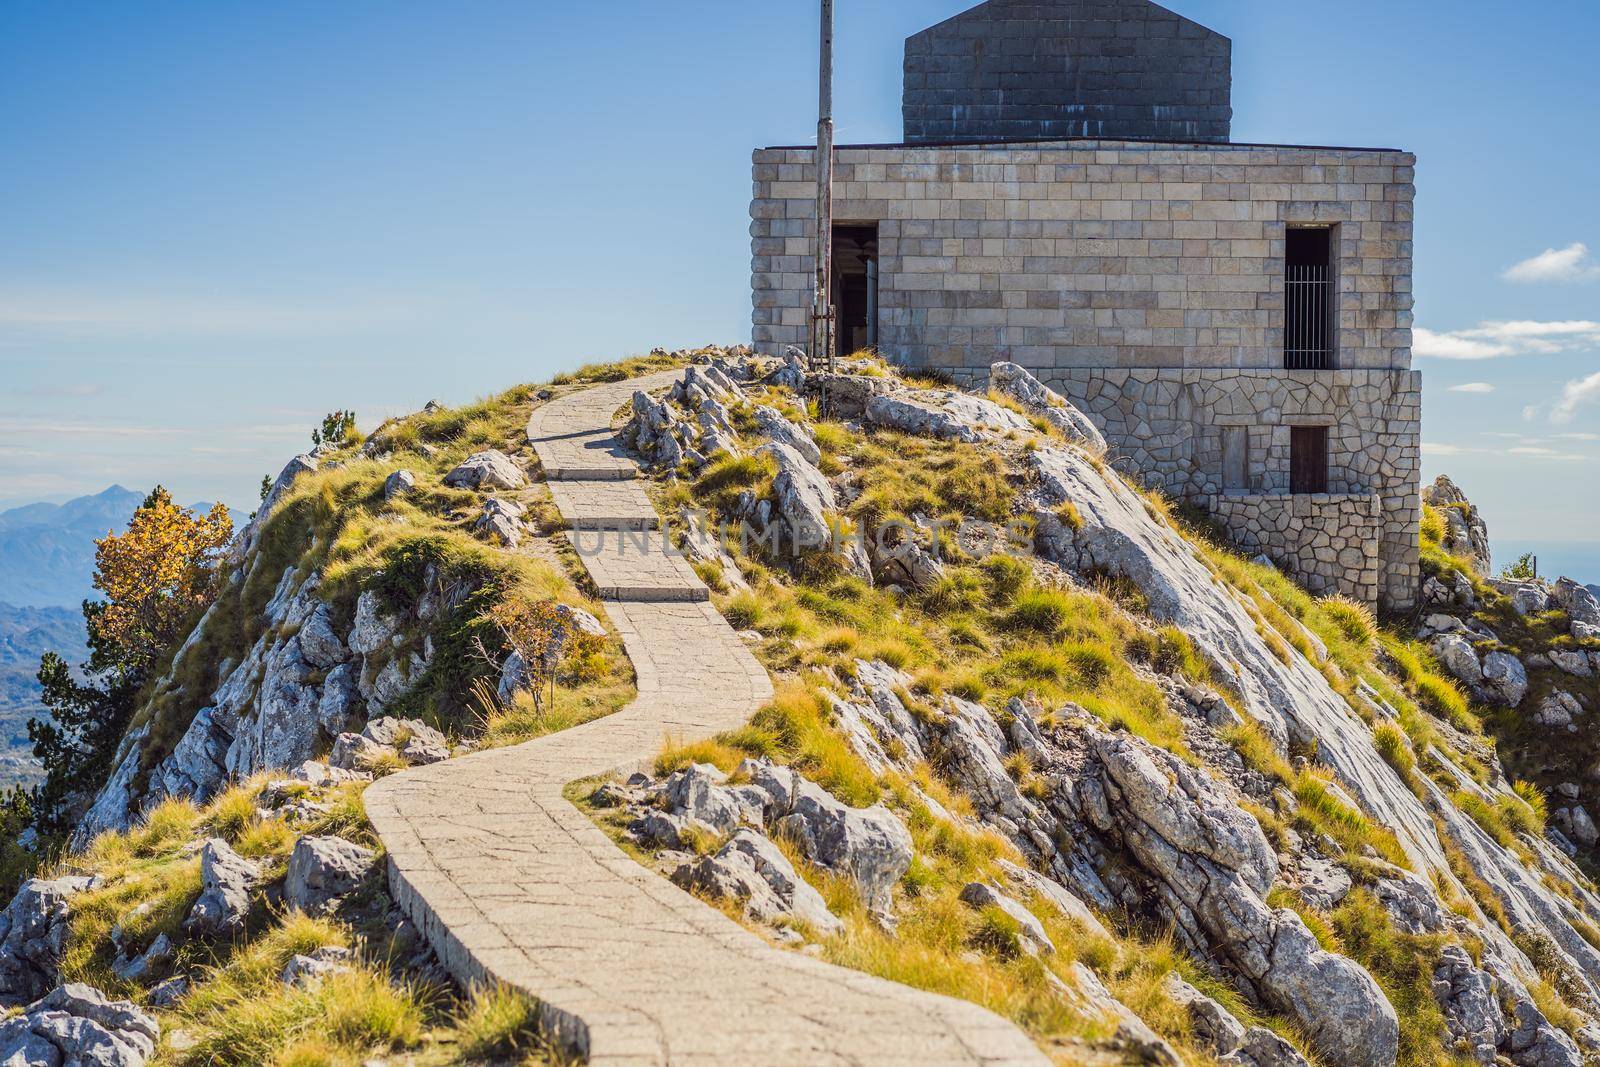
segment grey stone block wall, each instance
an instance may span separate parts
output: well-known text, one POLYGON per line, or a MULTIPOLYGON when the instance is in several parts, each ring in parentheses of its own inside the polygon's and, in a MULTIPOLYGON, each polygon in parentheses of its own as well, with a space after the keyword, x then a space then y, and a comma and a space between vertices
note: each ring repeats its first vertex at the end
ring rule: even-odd
POLYGON ((1135 138, 1174 141, 1227 141, 1231 124, 1231 42, 1224 36, 1145 0, 991 0, 906 39, 904 58, 903 121, 906 142, 1018 140, 1059 137, 1135 138))
MULTIPOLYGON (((1224 495, 1287 496, 1289 427, 1299 424, 1329 425, 1331 491, 1380 499, 1376 600, 1393 610, 1411 607, 1418 583, 1420 376, 1411 370, 1413 156, 1396 151, 1092 141, 1049 144, 840 149, 836 164, 835 208, 840 222, 877 222, 879 229, 880 349, 897 363, 940 368, 963 382, 978 383, 997 359, 1017 361, 1085 408, 1104 428, 1124 468, 1179 498, 1210 508, 1224 495), (1284 231, 1294 223, 1336 226, 1336 371, 1288 371, 1283 368, 1284 231), (1223 484, 1229 454, 1247 469, 1239 484, 1223 484)), ((811 284, 815 170, 810 149, 774 149, 755 152, 752 215, 753 343, 764 354, 805 343, 811 284)), ((1280 549, 1289 567, 1338 520, 1326 508, 1296 518, 1280 549)))

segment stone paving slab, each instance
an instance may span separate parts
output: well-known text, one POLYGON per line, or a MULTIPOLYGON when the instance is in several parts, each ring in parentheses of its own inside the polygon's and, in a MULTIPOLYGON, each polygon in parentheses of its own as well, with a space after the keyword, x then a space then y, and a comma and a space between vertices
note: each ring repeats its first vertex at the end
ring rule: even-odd
POLYGON ((553 501, 572 528, 586 530, 650 530, 660 528, 660 519, 649 500, 631 480, 549 480, 548 485, 553 501))
MULTIPOLYGON (((392 895, 423 932, 449 971, 463 983, 501 981, 539 1000, 545 1024, 570 1048, 605 1067, 644 1065, 931 1067, 961 1064, 1039 1067, 1049 1062, 1014 1025, 969 1002, 918 991, 776 947, 625 855, 594 822, 561 795, 574 779, 646 767, 665 740, 693 741, 740 725, 773 694, 768 675, 710 603, 613 599, 604 605, 636 670, 638 698, 613 715, 512 748, 481 752, 384 778, 365 791, 366 809, 387 850, 392 895)), ((659 388, 676 376, 670 373, 597 387, 559 399, 535 416, 547 471, 580 469, 561 455, 574 440, 593 440, 635 388, 659 388)), ((626 564, 655 588, 695 592, 687 577, 664 555, 626 564)), ((595 578, 624 569, 603 551, 584 558, 595 578)))
POLYGON ((651 530, 573 530, 566 535, 594 580, 602 599, 641 601, 700 601, 709 599, 709 591, 680 551, 671 544, 665 531, 651 530))

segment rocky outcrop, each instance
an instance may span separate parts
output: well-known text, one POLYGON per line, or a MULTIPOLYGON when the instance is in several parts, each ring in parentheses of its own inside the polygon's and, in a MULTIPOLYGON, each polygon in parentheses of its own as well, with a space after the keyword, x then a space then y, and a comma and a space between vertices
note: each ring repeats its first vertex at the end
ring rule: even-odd
POLYGON ((95 886, 98 880, 88 877, 64 876, 56 879, 30 879, 25 881, 0 917, 0 1005, 16 1005, 36 1000, 56 984, 57 966, 68 932, 69 902, 73 896, 95 886))
MULTIPOLYGON (((341 735, 354 731, 412 690, 428 669, 432 655, 431 628, 452 611, 470 589, 442 582, 431 566, 422 577, 423 594, 414 605, 394 609, 373 589, 359 595, 348 631, 340 634, 328 604, 320 598, 321 574, 301 575, 293 564, 284 571, 259 620, 259 636, 238 662, 221 664, 219 682, 166 755, 152 762, 145 750, 152 732, 144 725, 124 738, 113 774, 83 818, 71 841, 79 848, 98 832, 126 828, 141 814, 168 796, 187 797, 204 804, 227 784, 263 770, 296 766, 327 753, 341 735)), ((156 685, 156 697, 173 692, 185 683, 178 666, 156 685)), ((237 625, 237 620, 218 620, 208 612, 189 639, 193 645, 210 626, 237 625)))
POLYGON ((1041 383, 1029 371, 1017 364, 1009 362, 997 362, 990 367, 990 385, 997 391, 1015 400, 1032 415, 1042 418, 1068 441, 1102 453, 1106 450, 1106 441, 1098 428, 1081 410, 1041 383))
POLYGON ((221 838, 212 838, 205 843, 201 850, 202 891, 185 921, 184 928, 190 933, 208 937, 231 938, 243 933, 251 908, 251 894, 261 876, 256 864, 240 856, 221 838))
POLYGON ((986 432, 1031 431, 1030 424, 1011 410, 986 399, 955 391, 916 391, 902 389, 872 397, 865 403, 865 418, 868 423, 913 434, 969 443, 981 442, 986 432))
POLYGON ((821 895, 795 871, 794 867, 774 843, 751 828, 740 828, 713 854, 679 866, 671 879, 681 886, 740 903, 747 918, 769 923, 793 917, 824 937, 837 932, 844 926, 828 909, 821 895))
POLYGON ((1016 926, 1016 938, 1018 946, 1029 955, 1049 955, 1055 953, 1056 947, 1040 920, 1022 904, 988 883, 973 882, 963 887, 959 898, 965 903, 975 908, 994 908, 1007 917, 1016 926))
POLYGON ((781 852, 751 840, 747 831, 762 831, 791 841, 803 857, 820 868, 850 878, 866 905, 885 925, 893 922, 892 891, 912 860, 911 835, 899 818, 882 806, 852 808, 791 769, 765 760, 747 760, 738 770, 744 785, 728 785, 727 776, 711 764, 693 764, 656 783, 644 777, 625 786, 607 786, 597 802, 626 805, 633 817, 629 831, 641 842, 675 848, 687 846, 693 833, 735 836, 712 856, 680 867, 676 879, 742 902, 753 917, 789 912, 821 930, 834 927, 815 912, 809 894, 789 877, 794 872, 781 852))
POLYGON ((1271 1031, 1259 1026, 1246 1027, 1221 1004, 1205 994, 1175 973, 1170 973, 1163 982, 1163 989, 1171 999, 1187 1013, 1196 1036, 1222 1063, 1239 1067, 1309 1067, 1308 1062, 1293 1046, 1271 1031))
POLYGON ((523 488, 528 484, 526 475, 511 457, 496 449, 487 449, 473 454, 445 475, 442 481, 445 486, 485 491, 492 490, 514 490, 523 488))
MULTIPOLYGON (((776 526, 776 541, 785 556, 832 548, 848 571, 870 580, 872 571, 864 549, 856 539, 839 536, 835 514, 839 506, 832 486, 816 465, 791 446, 778 441, 769 441, 758 450, 774 458, 777 468, 772 488, 774 506, 770 515, 776 526)), ((766 518, 757 510, 757 520, 766 518)))
POLYGON ((28 1006, 23 1013, 0 1022, 0 1063, 24 1067, 142 1067, 153 1055, 161 1034, 158 1020, 129 1001, 112 1001, 95 988, 80 984, 66 984, 28 1006))
POLYGON ((506 548, 515 549, 520 543, 525 530, 526 509, 516 501, 498 497, 491 497, 485 501, 481 512, 472 524, 474 532, 506 548))
POLYGON ((1150 876, 1166 911, 1190 940, 1223 955, 1264 1000, 1296 1019, 1316 1050, 1334 1063, 1386 1067, 1397 1060, 1399 1027, 1395 1011, 1370 975, 1351 960, 1324 951, 1299 916, 1290 910, 1269 908, 1264 899, 1277 874, 1277 857, 1255 820, 1223 794, 1209 779, 1171 754, 1133 738, 1092 732, 1085 735, 1099 773, 1070 783, 1070 800, 1089 824, 1118 841, 1150 876))
POLYGON ((1468 559, 1476 574, 1487 577, 1491 572, 1492 560, 1486 525, 1465 495, 1448 476, 1440 474, 1431 485, 1424 487, 1422 494, 1424 502, 1438 509, 1447 524, 1442 546, 1448 553, 1468 559))
POLYGON ((285 901, 310 915, 323 915, 335 910, 347 895, 358 889, 377 860, 373 851, 342 838, 327 836, 306 836, 297 841, 289 861, 284 890, 285 901))
POLYGON ((296 954, 288 961, 280 977, 283 985, 303 988, 318 985, 329 976, 352 972, 354 955, 350 949, 339 946, 327 945, 314 950, 308 954, 296 954))

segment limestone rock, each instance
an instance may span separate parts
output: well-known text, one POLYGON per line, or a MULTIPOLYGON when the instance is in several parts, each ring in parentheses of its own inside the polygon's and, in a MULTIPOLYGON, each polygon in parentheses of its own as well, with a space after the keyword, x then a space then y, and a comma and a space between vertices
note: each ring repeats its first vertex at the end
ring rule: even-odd
POLYGON ((930 392, 900 390, 874 396, 866 402, 865 417, 869 423, 918 435, 974 443, 983 439, 983 430, 1026 431, 1033 427, 1013 411, 986 399, 955 392, 930 392))
POLYGON ((526 475, 511 457, 496 449, 488 449, 472 455, 445 475, 442 481, 447 487, 483 490, 513 490, 523 488, 528 484, 526 475))
POLYGON ((1136 739, 1095 730, 1087 741, 1101 768, 1098 776, 1079 782, 1079 802, 1092 825, 1115 836, 1153 877, 1182 931, 1195 927, 1188 936, 1209 942, 1271 1004, 1295 1018, 1317 1051, 1331 1061, 1362 1067, 1390 1067, 1397 1057, 1399 1030, 1394 1010, 1369 974, 1350 960, 1324 951, 1294 911, 1268 908, 1263 898, 1276 877, 1278 860, 1256 821, 1204 775, 1171 754, 1136 739))
POLYGON ((24 882, 0 917, 0 1005, 15 1005, 35 1000, 55 985, 59 958, 68 932, 69 901, 74 896, 97 885, 97 880, 88 877, 64 876, 54 879, 33 878, 24 882))
POLYGON ((1474 570, 1481 576, 1489 576, 1492 562, 1487 529, 1476 508, 1448 476, 1441 474, 1421 492, 1424 502, 1438 509, 1445 519, 1447 526, 1443 544, 1446 551, 1470 559, 1474 570))
POLYGON ((324 836, 306 836, 298 840, 290 857, 285 885, 285 899, 291 905, 311 915, 324 915, 335 909, 344 897, 359 886, 376 861, 376 854, 370 850, 338 837, 324 836))
POLYGON ((175 948, 169 936, 162 932, 145 951, 137 955, 119 956, 112 964, 113 973, 123 981, 144 982, 170 962, 175 955, 175 948))
POLYGON ((820 450, 806 429, 790 420, 777 410, 768 406, 760 406, 755 409, 755 418, 760 431, 771 440, 788 445, 812 464, 819 464, 821 456, 820 450))
POLYGON ((491 496, 484 503, 481 513, 473 522, 473 531, 494 540, 504 547, 514 549, 519 545, 525 528, 524 521, 526 509, 516 501, 491 496))
POLYGON ((354 955, 350 949, 332 945, 320 947, 309 954, 296 954, 288 961, 280 977, 283 984, 292 987, 307 987, 316 985, 330 975, 351 972, 354 955))
POLYGON ((1600 842, 1600 832, 1584 807, 1579 804, 1557 809, 1553 820, 1557 828, 1572 841, 1585 848, 1591 848, 1600 842))
POLYGON ((804 922, 825 937, 844 928, 842 922, 828 910, 820 894, 796 872, 781 850, 755 830, 746 827, 740 829, 715 853, 679 867, 672 877, 676 884, 742 903, 746 914, 759 921, 771 922, 790 916, 804 922))
POLYGON ((210 937, 227 938, 235 937, 244 931, 251 907, 251 894, 260 878, 260 872, 256 864, 239 856, 222 838, 210 838, 201 849, 202 891, 185 921, 185 929, 194 934, 210 937))
POLYGON ((188 978, 180 975, 167 978, 150 989, 146 999, 150 1005, 160 1008, 169 1008, 175 1006, 187 994, 190 983, 188 978))
POLYGON ((1592 677, 1593 671, 1588 656, 1581 650, 1550 649, 1546 653, 1552 664, 1558 669, 1570 675, 1585 678, 1592 677))
POLYGON ((1475 966, 1470 956, 1460 946, 1448 945, 1441 952, 1433 976, 1433 993, 1445 1016, 1448 1029, 1453 1041, 1465 1047, 1475 1061, 1487 1067, 1494 1065, 1498 1047, 1506 1034, 1506 1024, 1497 993, 1497 984, 1491 975, 1475 966))
POLYGON ((386 646, 400 629, 401 621, 398 617, 386 611, 379 594, 376 590, 369 589, 361 593, 357 600, 352 628, 346 641, 353 652, 363 655, 370 654, 386 646))
POLYGON ((1184 1062, 1173 1047, 1153 1031, 1138 1015, 1111 995, 1094 971, 1081 962, 1075 961, 1069 969, 1073 985, 1060 984, 1057 988, 1075 1002, 1083 1014, 1115 1025, 1112 1043, 1122 1046, 1131 1055, 1133 1062, 1162 1065, 1160 1067, 1182 1067, 1184 1062))
POLYGON ((823 547, 830 539, 828 516, 837 509, 837 503, 831 486, 815 465, 789 445, 779 442, 770 442, 759 449, 775 458, 779 470, 772 485, 778 513, 789 527, 789 545, 797 547, 823 547))
POLYGON ((1434 637, 1430 645, 1435 656, 1448 672, 1468 686, 1476 686, 1483 681, 1483 672, 1477 655, 1469 641, 1459 633, 1444 633, 1434 637))
POLYGON ((1557 690, 1547 696, 1534 714, 1534 720, 1541 725, 1550 728, 1571 728, 1574 719, 1583 714, 1582 705, 1568 692, 1557 690))
POLYGON ((1063 915, 1075 922, 1090 934, 1109 939, 1113 937, 1111 932, 1082 900, 1055 881, 1037 872, 999 858, 996 865, 1014 886, 1022 890, 1034 892, 1057 908, 1063 915))
POLYGON ((24 1067, 141 1067, 152 1057, 161 1034, 158 1020, 127 1000, 113 1001, 93 987, 75 983, 61 986, 29 1006, 24 1013, 0 1022, 0 1065, 24 1067))
POLYGON ((1017 938, 1020 948, 1030 955, 1050 955, 1056 951, 1056 946, 1037 917, 1019 902, 986 883, 972 882, 964 886, 959 896, 962 901, 975 908, 995 907, 1017 924, 1017 938))
POLYGON ((318 459, 309 453, 296 456, 289 461, 274 480, 252 519, 240 533, 230 551, 230 559, 236 562, 242 560, 250 550, 254 548, 263 525, 300 475, 315 472, 319 465, 318 459))
POLYGON ((874 538, 869 550, 876 580, 880 585, 895 585, 920 591, 927 591, 944 576, 945 568, 943 563, 908 536, 893 546, 885 545, 874 538))
POLYGON ((998 391, 1013 398, 1032 414, 1043 418, 1068 440, 1100 453, 1106 450, 1106 442, 1100 431, 1080 409, 1041 383, 1029 371, 1017 364, 1009 362, 996 362, 990 367, 990 383, 998 391))
POLYGON ((1445 930, 1448 924, 1448 914, 1431 888, 1410 872, 1391 867, 1384 875, 1373 882, 1370 889, 1401 931, 1415 935, 1437 933, 1445 930))
POLYGON ((411 494, 415 490, 417 483, 416 475, 412 471, 402 469, 391 473, 385 480, 383 484, 383 496, 386 501, 411 494))
POLYGON ((1172 1000, 1187 1012, 1197 1038, 1218 1056, 1223 1056, 1239 1048, 1244 1042, 1248 1030, 1225 1007, 1186 981, 1175 971, 1163 978, 1163 989, 1172 1000))
POLYGON ((726 778, 716 767, 706 764, 694 764, 672 774, 665 782, 663 794, 673 814, 698 821, 722 833, 730 833, 743 824, 761 827, 763 819, 762 804, 723 784, 726 778))
POLYGON ((855 882, 868 908, 884 922, 892 918, 892 889, 912 863, 912 841, 909 831, 894 814, 880 804, 867 808, 851 808, 820 787, 789 770, 761 761, 750 761, 752 785, 767 797, 766 818, 796 843, 807 859, 835 873, 846 875, 855 882))
POLYGON ((1524 666, 1515 656, 1503 651, 1493 651, 1485 654, 1482 663, 1483 688, 1497 701, 1508 707, 1515 707, 1520 704, 1528 689, 1528 678, 1524 666))

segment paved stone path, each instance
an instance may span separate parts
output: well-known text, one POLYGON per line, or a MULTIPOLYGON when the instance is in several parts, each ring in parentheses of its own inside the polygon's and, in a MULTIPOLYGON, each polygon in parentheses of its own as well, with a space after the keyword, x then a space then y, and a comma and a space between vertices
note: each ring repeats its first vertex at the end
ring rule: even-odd
MULTIPOLYGON (((710 603, 694 573, 662 553, 616 558, 615 541, 583 558, 601 586, 617 573, 657 595, 647 599, 608 599, 605 606, 638 674, 638 699, 614 715, 512 748, 481 752, 381 779, 365 792, 367 812, 387 848, 393 896, 425 933, 447 968, 462 982, 501 981, 540 1000, 547 1025, 593 1065, 676 1065, 1041 1065, 1049 1062, 1016 1027, 974 1004, 918 991, 777 948, 628 857, 590 819, 562 797, 563 786, 579 778, 645 766, 667 738, 692 741, 741 724, 772 694, 765 672, 710 603)), ((528 430, 547 475, 573 481, 626 480, 635 470, 610 441, 609 416, 637 390, 664 387, 676 376, 669 372, 570 394, 537 410, 528 430)), ((584 500, 581 484, 565 498, 584 500)))

